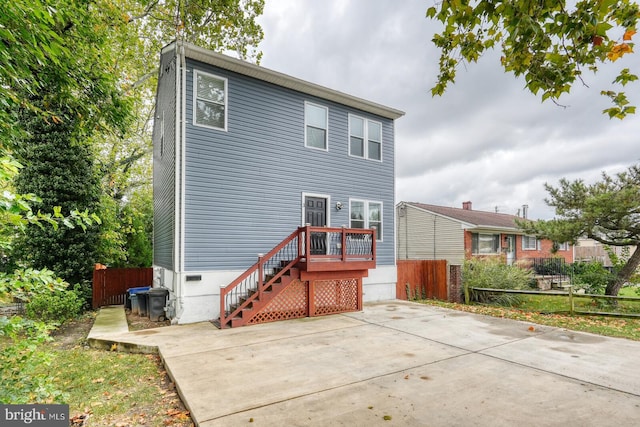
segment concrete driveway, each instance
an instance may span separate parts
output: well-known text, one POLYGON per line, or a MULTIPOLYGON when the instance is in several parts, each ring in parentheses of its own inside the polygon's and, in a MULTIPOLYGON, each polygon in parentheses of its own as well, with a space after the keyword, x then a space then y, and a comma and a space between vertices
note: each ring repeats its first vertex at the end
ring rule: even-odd
POLYGON ((219 331, 209 323, 168 327, 136 332, 103 334, 101 340, 145 347, 158 346, 162 358, 194 420, 201 426, 378 426, 634 426, 640 424, 640 342, 598 336, 520 322, 455 311, 402 301, 366 304, 363 312, 287 321, 219 331))

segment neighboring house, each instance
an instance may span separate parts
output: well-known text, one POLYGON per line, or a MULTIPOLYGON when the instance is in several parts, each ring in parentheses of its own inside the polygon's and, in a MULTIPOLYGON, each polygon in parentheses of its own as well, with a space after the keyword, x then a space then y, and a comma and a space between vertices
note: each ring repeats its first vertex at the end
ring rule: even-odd
MULTIPOLYGON (((578 239, 577 244, 575 247, 575 261, 588 262, 596 261, 601 263, 605 267, 612 267, 613 265, 608 253, 605 249, 605 245, 597 241, 590 238, 583 237, 578 239)), ((619 257, 632 255, 635 251, 635 247, 631 246, 626 247, 616 246, 610 246, 609 250, 619 257), (628 251, 625 255, 625 250, 628 251)))
MULTIPOLYGON (((520 217, 514 215, 472 210, 472 202, 463 202, 463 208, 456 208, 409 202, 400 202, 397 206, 397 256, 398 260, 413 259, 444 259, 455 265, 463 264, 463 260, 478 256, 501 256, 508 265, 520 260, 536 258, 563 257, 569 263, 573 261, 573 247, 567 244, 555 244, 548 240, 540 240, 533 236, 524 235, 517 227, 515 220, 520 217)), ((523 217, 526 217, 526 206, 523 206, 523 217)))
POLYGON ((174 42, 162 49, 154 121, 154 253, 155 285, 170 289, 170 301, 166 311, 176 324, 221 318, 221 324, 242 324, 329 313, 360 308, 362 300, 394 299, 396 279, 394 205, 394 120, 402 116, 402 112, 182 42, 174 42))

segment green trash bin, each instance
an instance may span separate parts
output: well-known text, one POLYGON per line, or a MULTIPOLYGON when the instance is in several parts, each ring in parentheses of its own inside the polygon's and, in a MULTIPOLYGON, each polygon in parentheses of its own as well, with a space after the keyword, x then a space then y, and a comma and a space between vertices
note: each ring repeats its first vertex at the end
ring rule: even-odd
POLYGON ((152 288, 148 293, 148 307, 149 317, 151 321, 161 321, 166 319, 165 308, 167 300, 169 293, 168 289, 160 288, 152 288))

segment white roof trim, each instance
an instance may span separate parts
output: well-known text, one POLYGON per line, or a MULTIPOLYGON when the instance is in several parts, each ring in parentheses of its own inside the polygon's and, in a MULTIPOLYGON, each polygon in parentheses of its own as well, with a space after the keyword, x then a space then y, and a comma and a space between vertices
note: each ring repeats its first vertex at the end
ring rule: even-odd
POLYGON ((224 69, 287 88, 320 98, 338 103, 393 120, 403 116, 404 112, 334 90, 312 83, 247 62, 211 51, 186 42, 174 41, 162 49, 162 53, 176 49, 176 46, 183 46, 186 57, 224 69))

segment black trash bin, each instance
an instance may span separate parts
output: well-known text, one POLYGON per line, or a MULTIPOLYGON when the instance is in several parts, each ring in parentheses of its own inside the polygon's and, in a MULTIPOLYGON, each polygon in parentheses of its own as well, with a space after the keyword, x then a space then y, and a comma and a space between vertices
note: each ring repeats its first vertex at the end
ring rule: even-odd
POLYGON ((148 317, 148 299, 149 291, 142 291, 144 292, 139 292, 136 294, 137 296, 138 305, 139 309, 139 316, 144 317, 148 317))
POLYGON ((165 313, 165 309, 167 298, 169 294, 169 290, 162 288, 152 288, 148 293, 148 305, 149 317, 151 321, 160 321, 166 319, 165 313))

